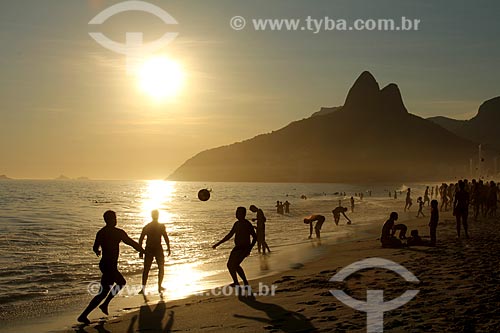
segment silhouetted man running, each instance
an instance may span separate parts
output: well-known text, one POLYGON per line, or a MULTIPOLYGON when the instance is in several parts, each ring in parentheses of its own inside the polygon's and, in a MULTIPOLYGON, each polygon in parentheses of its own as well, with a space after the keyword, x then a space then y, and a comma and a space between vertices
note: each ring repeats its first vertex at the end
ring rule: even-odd
POLYGON ((236 216, 237 220, 228 234, 220 241, 212 246, 214 250, 221 244, 229 240, 234 236, 235 236, 234 242, 235 246, 231 252, 227 265, 230 274, 233 280, 232 286, 240 286, 237 278, 237 274, 242 278, 244 285, 248 286, 249 284, 247 280, 241 264, 246 257, 249 256, 251 251, 257 240, 257 236, 252 224, 247 220, 245 219, 246 215, 246 207, 238 207, 236 211, 236 216))
MULTIPOLYGON (((161 242, 163 237, 167 246, 168 256, 171 254, 170 247, 169 238, 165 228, 165 225, 158 222, 159 214, 158 210, 153 210, 151 214, 152 218, 152 222, 148 223, 142 230, 139 240, 139 244, 141 247, 145 237, 147 236, 144 260, 144 268, 142 276, 142 289, 138 294, 143 294, 145 290, 149 273, 153 260, 155 258, 158 266, 158 292, 160 293, 164 291, 162 285, 164 274, 164 254, 161 242)), ((141 253, 140 258, 144 257, 141 253)))
POLYGON ((100 292, 93 298, 87 307, 78 318, 78 321, 88 325, 90 322, 88 316, 105 298, 105 300, 99 307, 104 314, 108 315, 108 306, 113 297, 117 295, 120 290, 125 286, 126 281, 120 272, 118 271, 117 264, 119 256, 119 245, 122 241, 126 244, 131 246, 136 250, 142 253, 144 252, 142 247, 128 236, 124 230, 116 228, 117 221, 115 211, 108 210, 103 215, 106 226, 101 229, 97 232, 95 241, 92 249, 99 258, 102 249, 102 257, 99 264, 99 267, 102 273, 100 292))

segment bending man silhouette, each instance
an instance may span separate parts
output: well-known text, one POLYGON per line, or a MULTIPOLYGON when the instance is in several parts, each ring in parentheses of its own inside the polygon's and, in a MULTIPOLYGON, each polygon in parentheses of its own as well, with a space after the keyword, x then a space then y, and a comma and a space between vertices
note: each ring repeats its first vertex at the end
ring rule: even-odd
POLYGON ((338 226, 340 219, 340 215, 342 214, 347 220, 348 221, 347 224, 351 224, 352 222, 347 216, 345 213, 346 213, 348 209, 344 207, 340 206, 338 207, 336 207, 332 212, 334 219, 335 224, 338 226))
MULTIPOLYGON (((158 219, 159 217, 159 211, 154 209, 151 213, 152 218, 152 222, 148 223, 142 230, 139 240, 139 245, 142 245, 144 238, 147 237, 144 259, 144 268, 142 276, 142 289, 138 294, 143 294, 145 290, 149 273, 154 258, 158 266, 158 292, 160 293, 164 291, 162 285, 164 274, 164 254, 162 244, 162 237, 163 237, 167 246, 168 256, 172 255, 171 254, 169 238, 164 224, 159 223, 158 219)), ((142 254, 139 255, 142 259, 142 254)))
POLYGON ((313 226, 313 222, 316 222, 314 228, 316 235, 316 236, 319 240, 320 236, 321 228, 326 219, 323 215, 315 214, 311 215, 311 216, 304 218, 304 224, 309 224, 310 234, 309 233, 308 239, 312 239, 313 226))
POLYGON ((257 236, 252 224, 247 220, 245 219, 246 215, 246 207, 237 207, 236 214, 237 220, 228 234, 220 241, 212 246, 214 250, 221 244, 229 240, 234 236, 235 236, 234 242, 235 246, 231 252, 227 265, 230 274, 233 280, 232 286, 238 286, 239 284, 237 274, 242 278, 244 285, 248 286, 249 284, 241 264, 246 257, 249 256, 251 251, 257 240, 257 236), (250 242, 250 236, 252 239, 250 242))
POLYGON ((125 231, 116 227, 117 220, 115 211, 107 210, 103 216, 106 226, 101 229, 97 232, 93 248, 94 253, 99 257, 102 249, 102 257, 99 264, 99 267, 102 273, 100 292, 92 299, 87 307, 78 318, 78 321, 88 325, 90 322, 88 316, 105 298, 105 301, 99 307, 104 314, 108 315, 108 306, 113 297, 125 286, 126 281, 119 271, 117 266, 119 255, 119 245, 122 241, 141 253, 145 252, 142 247, 128 236, 125 231))

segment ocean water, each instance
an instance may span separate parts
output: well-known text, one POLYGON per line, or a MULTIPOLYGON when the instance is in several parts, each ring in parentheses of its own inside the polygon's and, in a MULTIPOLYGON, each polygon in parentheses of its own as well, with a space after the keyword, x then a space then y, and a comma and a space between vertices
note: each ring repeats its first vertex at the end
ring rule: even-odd
MULTIPOLYGON (((248 260, 249 277, 262 276, 312 258, 320 253, 309 246, 308 228, 302 221, 304 217, 318 212, 328 217, 322 231, 322 242, 332 242, 349 235, 362 226, 384 221, 390 206, 387 190, 403 189, 403 185, 385 185, 371 186, 336 184, 207 183, 155 181, 48 181, 10 180, 0 182, 0 320, 5 321, 20 316, 36 317, 47 311, 47 304, 66 304, 72 299, 84 300, 77 306, 83 308, 90 297, 87 292, 88 283, 100 279, 99 260, 92 251, 95 234, 104 224, 101 214, 108 209, 116 210, 118 217, 118 227, 124 229, 132 239, 138 240, 142 227, 150 221, 150 211, 160 209, 160 222, 165 223, 170 238, 172 254, 166 261, 165 287, 169 298, 179 298, 218 284, 230 282, 225 265, 232 240, 214 250, 210 247, 228 232, 235 220, 235 207, 254 204, 263 209, 267 217, 266 233, 267 241, 273 252, 264 264, 255 252, 248 260), (353 226, 346 226, 343 219, 339 227, 334 226, 331 210, 340 203, 348 207, 350 195, 372 189, 372 198, 366 193, 363 201, 356 199, 356 212, 347 214, 354 222, 353 226), (291 214, 278 215, 275 208, 276 200, 291 202, 291 214), (197 192, 203 188, 211 189, 211 200, 204 202, 198 201, 197 192), (308 196, 307 200, 299 199, 302 194, 308 196), (347 191, 346 197, 337 193, 347 191)), ((122 243, 119 269, 129 281, 138 284, 142 270, 142 261, 133 249, 122 243)), ((154 264, 149 281, 150 290, 155 290, 156 270, 154 264)), ((246 218, 254 217, 249 211, 246 218)), ((58 311, 55 305, 50 311, 58 311)))

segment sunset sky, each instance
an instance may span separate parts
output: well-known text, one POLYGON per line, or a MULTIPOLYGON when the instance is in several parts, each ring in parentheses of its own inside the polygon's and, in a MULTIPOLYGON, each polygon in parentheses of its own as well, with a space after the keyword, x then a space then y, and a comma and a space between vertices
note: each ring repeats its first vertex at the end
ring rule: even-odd
POLYGON ((100 26, 89 26, 88 22, 100 12, 119 1, 87 0, 17 0, 0 2, 0 173, 17 178, 54 178, 61 174, 71 177, 85 176, 96 179, 163 179, 188 158, 205 149, 228 144, 281 128, 292 121, 308 117, 322 106, 342 106, 349 87, 363 70, 370 70, 382 86, 394 81, 398 84, 409 112, 425 117, 442 115, 463 119, 473 117, 482 101, 500 95, 500 55, 498 14, 500 5, 497 1, 416 1, 386 0, 301 1, 291 0, 261 1, 148 1, 166 10, 180 24, 166 25, 152 14, 137 12, 120 13, 100 26), (147 41, 155 40, 168 31, 179 32, 179 36, 155 55, 167 57, 182 69, 183 81, 177 93, 163 100, 157 100, 139 88, 138 78, 125 72, 125 56, 108 51, 87 34, 98 30, 117 42, 123 42, 126 32, 143 32, 147 41), (317 34, 307 31, 255 31, 248 25, 251 18, 304 18, 308 16, 353 19, 406 17, 420 19, 420 30, 408 32, 354 31, 322 31, 317 34), (228 22, 236 14, 247 18, 247 27, 240 31, 232 30, 228 22))

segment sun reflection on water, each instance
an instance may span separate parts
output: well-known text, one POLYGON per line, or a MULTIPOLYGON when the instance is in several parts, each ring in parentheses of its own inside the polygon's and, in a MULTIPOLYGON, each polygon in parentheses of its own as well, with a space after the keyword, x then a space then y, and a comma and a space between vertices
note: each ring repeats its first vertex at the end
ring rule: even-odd
POLYGON ((151 180, 147 181, 147 185, 142 194, 142 199, 141 215, 145 220, 149 220, 151 217, 151 211, 156 209, 160 210, 160 223, 170 223, 174 215, 165 210, 168 203, 171 202, 176 190, 176 182, 160 180, 151 180))

